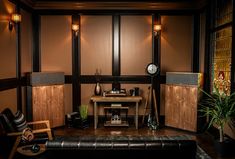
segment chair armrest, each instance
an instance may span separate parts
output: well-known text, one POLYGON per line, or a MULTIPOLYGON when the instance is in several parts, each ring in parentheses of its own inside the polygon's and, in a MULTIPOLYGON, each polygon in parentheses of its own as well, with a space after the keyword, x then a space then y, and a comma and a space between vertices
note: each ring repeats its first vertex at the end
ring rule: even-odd
POLYGON ((6 136, 18 136, 24 134, 21 132, 11 132, 6 134, 8 135, 6 136))
POLYGON ((32 134, 39 133, 48 132, 52 130, 49 128, 45 128, 43 129, 39 129, 31 131, 34 133, 32 134))
POLYGON ((46 124, 46 127, 49 128, 50 128, 50 124, 49 120, 43 120, 41 121, 37 121, 27 122, 28 125, 33 125, 46 124))
MULTIPOLYGON (((51 131, 51 129, 49 128, 46 128, 42 129, 32 130, 33 135, 34 134, 37 133, 41 133, 51 131)), ((18 136, 23 134, 23 132, 10 132, 12 133, 7 133, 7 136, 18 136)))
MULTIPOLYGON (((36 125, 45 124, 46 126, 46 128, 33 129, 32 132, 33 134, 47 132, 51 132, 50 124, 49 120, 45 120, 41 121, 37 121, 29 122, 26 124, 31 125, 36 125)), ((6 136, 19 136, 23 134, 23 132, 11 132, 6 134, 8 135, 6 136)))
POLYGON ((37 121, 27 122, 27 124, 31 125, 40 124, 44 124, 44 123, 50 127, 50 123, 49 120, 40 120, 42 121, 37 121))

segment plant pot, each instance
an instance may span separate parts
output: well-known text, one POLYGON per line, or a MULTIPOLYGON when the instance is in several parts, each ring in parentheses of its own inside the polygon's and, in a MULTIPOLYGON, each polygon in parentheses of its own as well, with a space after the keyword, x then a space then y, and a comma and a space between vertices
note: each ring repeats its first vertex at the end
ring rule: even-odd
POLYGON ((83 128, 84 129, 89 127, 88 120, 86 119, 81 119, 81 125, 80 123, 81 128, 83 128))
POLYGON ((235 145, 234 141, 233 141, 229 139, 225 139, 223 142, 219 142, 219 140, 216 140, 214 143, 214 144, 216 151, 220 157, 228 157, 235 154, 234 151, 234 147, 235 145))

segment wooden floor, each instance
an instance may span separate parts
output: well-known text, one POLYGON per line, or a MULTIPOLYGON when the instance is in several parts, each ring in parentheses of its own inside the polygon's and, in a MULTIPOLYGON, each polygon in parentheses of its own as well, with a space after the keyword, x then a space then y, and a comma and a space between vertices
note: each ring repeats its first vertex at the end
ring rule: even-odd
POLYGON ((192 135, 193 137, 197 142, 200 147, 205 151, 206 151, 209 156, 213 159, 235 159, 235 155, 234 157, 229 157, 225 158, 219 157, 217 153, 214 151, 213 142, 213 137, 208 133, 196 133, 192 132, 184 131, 177 129, 166 127, 161 127, 160 129, 156 130, 151 130, 147 127, 143 127, 138 129, 137 131, 134 126, 126 127, 109 127, 99 126, 95 131, 93 125, 90 125, 89 127, 85 129, 75 128, 69 128, 65 127, 57 128, 53 130, 55 136, 74 136, 95 135, 109 135, 107 136, 114 135, 122 135, 126 136, 131 135, 143 136, 150 135, 162 136, 167 135, 173 135, 171 136, 178 135, 186 135, 184 134, 192 135))

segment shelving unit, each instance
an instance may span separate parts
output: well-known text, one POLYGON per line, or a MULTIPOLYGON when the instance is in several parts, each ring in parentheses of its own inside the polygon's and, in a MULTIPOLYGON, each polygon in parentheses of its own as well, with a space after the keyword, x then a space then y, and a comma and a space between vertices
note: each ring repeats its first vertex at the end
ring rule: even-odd
MULTIPOLYGON (((139 108, 139 104, 142 99, 142 97, 140 96, 133 96, 117 97, 109 97, 97 96, 93 96, 90 98, 93 103, 94 103, 94 129, 96 129, 98 124, 98 115, 99 115, 97 111, 97 107, 100 106, 101 103, 136 103, 132 105, 135 106, 135 114, 134 118, 135 124, 136 129, 138 129, 138 124, 139 108)), ((114 108, 113 106, 112 109, 114 108)), ((123 108, 122 106, 121 109, 123 108)), ((112 108, 107 108, 110 109, 112 108)), ((117 125, 112 125, 115 126, 117 125)))
POLYGON ((104 126, 129 126, 129 124, 127 120, 127 118, 129 107, 117 106, 111 106, 109 107, 104 107, 105 114, 105 118, 106 120, 104 124, 104 126), (124 113, 126 114, 123 114, 124 113))

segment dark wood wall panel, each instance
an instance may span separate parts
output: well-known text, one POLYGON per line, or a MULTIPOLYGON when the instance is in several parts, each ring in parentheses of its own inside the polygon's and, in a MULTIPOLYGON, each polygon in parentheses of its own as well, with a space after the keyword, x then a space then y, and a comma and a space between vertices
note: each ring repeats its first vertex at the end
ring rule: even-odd
MULTIPOLYGON (((72 38, 72 50, 68 51, 68 55, 70 51, 72 56, 72 61, 69 67, 71 67, 72 71, 65 74, 65 84, 72 84, 73 110, 76 111, 81 102, 81 84, 92 84, 96 82, 96 79, 94 75, 95 71, 99 66, 92 65, 94 63, 91 59, 91 66, 95 66, 90 70, 83 72, 84 68, 87 69, 87 60, 83 60, 82 57, 84 46, 83 44, 90 44, 97 43, 97 47, 89 46, 85 46, 88 48, 95 48, 94 51, 87 49, 84 50, 94 54, 97 52, 105 53, 110 60, 106 60, 105 66, 102 66, 102 70, 101 83, 114 84, 112 88, 121 86, 121 84, 150 84, 151 82, 150 77, 145 74, 145 68, 146 64, 152 61, 161 65, 162 38, 156 39, 155 38, 152 31, 153 21, 167 15, 189 16, 194 15, 195 11, 190 9, 180 10, 143 10, 131 10, 127 9, 121 10, 109 9, 101 11, 93 10, 74 10, 44 9, 36 10, 20 3, 18 3, 20 7, 25 9, 32 14, 32 29, 33 33, 32 37, 33 41, 32 62, 32 71, 38 72, 46 69, 44 68, 40 43, 42 39, 40 35, 44 33, 41 32, 41 16, 50 16, 54 15, 67 16, 72 16, 72 22, 79 21, 81 31, 76 35, 71 30, 72 38), (122 74, 122 69, 125 70, 121 64, 126 59, 122 59, 122 52, 121 47, 125 45, 122 42, 122 25, 124 24, 121 19, 128 16, 142 19, 142 17, 147 17, 148 20, 144 22, 145 27, 137 25, 132 27, 140 27, 140 30, 132 36, 137 36, 143 33, 143 37, 136 37, 136 40, 143 41, 144 33, 147 33, 145 42, 146 46, 142 48, 145 61, 140 68, 132 67, 138 70, 131 71, 122 74), (80 14, 85 17, 93 17, 94 16, 99 19, 99 17, 110 17, 102 21, 98 20, 88 28, 81 26, 87 22, 80 20, 80 14), (81 35, 86 32, 95 40, 87 43, 86 39, 81 35), (109 38, 105 39, 97 40, 97 37, 101 37, 105 35, 109 38), (96 49, 101 45, 106 46, 102 50, 96 49), (96 34, 92 34, 91 30, 96 32, 96 34), (103 30, 109 33, 108 34, 104 34, 103 30), (108 20, 108 25, 104 22, 108 20), (107 43, 104 45, 105 40, 107 43)), ((0 80, 2 90, 18 87, 22 85, 26 85, 26 81, 20 76, 15 79, 0 80)), ((164 73, 153 79, 156 84, 154 87, 160 90, 160 83, 165 83, 165 76, 164 73)), ((18 62, 16 70, 19 70, 22 64, 18 61, 21 57, 20 51, 15 51, 19 53, 16 58, 18 62)), ((20 35, 17 35, 17 44, 20 45, 20 35)), ((21 92, 23 91, 18 91, 18 97, 22 97, 21 92)), ((134 47, 127 46, 127 50, 134 47)), ((136 43, 135 45, 138 47, 142 46, 136 43)), ((16 71, 16 75, 20 73, 20 71, 16 71)), ((195 23, 200 23, 197 19, 195 23)), ((197 67, 197 62, 196 64, 192 67, 197 67)), ((193 52, 197 52, 196 48, 193 52)), ((17 105, 22 102, 19 101, 17 105)), ((18 2, 14 1, 12 2, 16 3, 18 2)), ((191 45, 197 45, 195 43, 191 45)), ((16 48, 20 49, 20 46, 16 48)), ((70 30, 70 25, 68 27, 70 30)), ((192 39, 196 37, 191 37, 192 39)), ((128 54, 124 53, 128 56, 128 54)))

